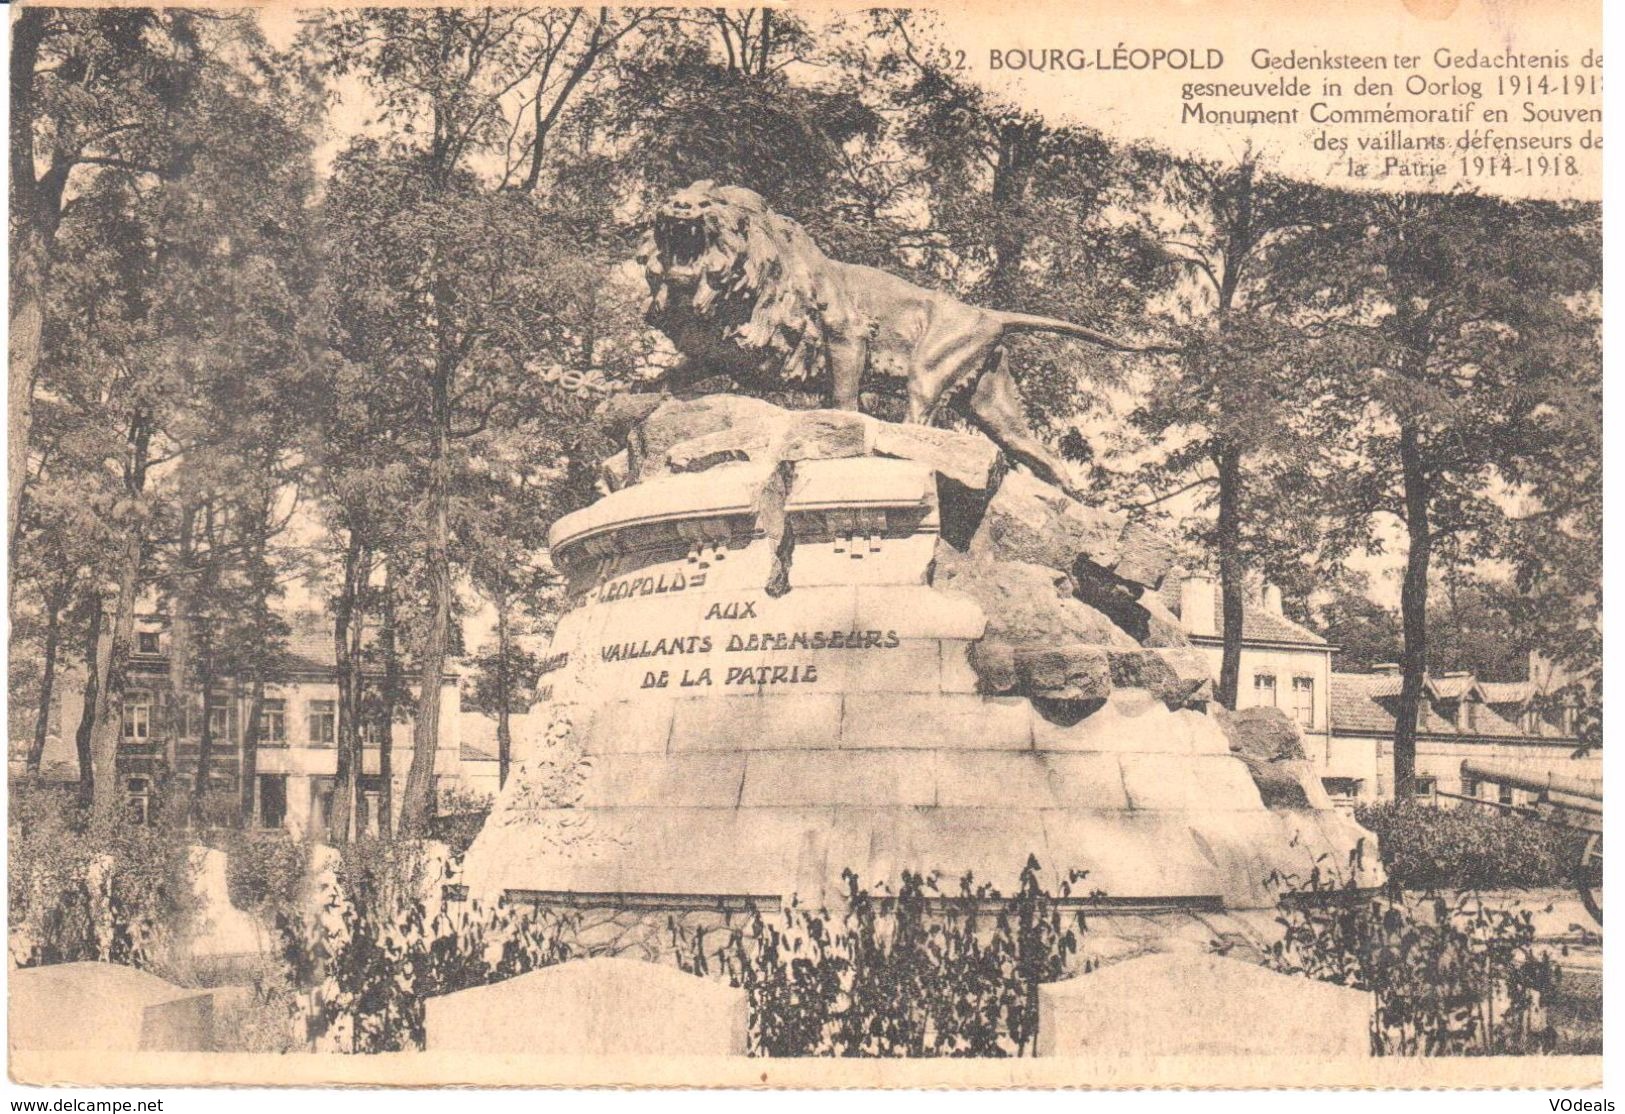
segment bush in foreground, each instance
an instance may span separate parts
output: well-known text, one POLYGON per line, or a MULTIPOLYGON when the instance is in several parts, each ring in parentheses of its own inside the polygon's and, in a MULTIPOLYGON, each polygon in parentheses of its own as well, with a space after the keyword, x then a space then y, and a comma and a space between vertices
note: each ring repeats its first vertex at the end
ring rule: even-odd
POLYGON ((1523 1055, 1553 1052, 1557 1039, 1556 1029, 1547 1021, 1542 1001, 1555 991, 1561 973, 1548 955, 1537 953, 1531 914, 1494 909, 1475 896, 1413 898, 1395 892, 1373 896, 1356 890, 1324 891, 1286 909, 1277 921, 1285 928, 1283 938, 1271 947, 1267 959, 1273 969, 1372 992, 1376 1000, 1371 1029, 1373 1055, 1523 1055))
POLYGON ((1358 808, 1355 818, 1378 837, 1385 867, 1391 883, 1405 889, 1488 890, 1570 886, 1586 833, 1554 827, 1527 818, 1467 804, 1445 809, 1418 802, 1387 802, 1358 808))

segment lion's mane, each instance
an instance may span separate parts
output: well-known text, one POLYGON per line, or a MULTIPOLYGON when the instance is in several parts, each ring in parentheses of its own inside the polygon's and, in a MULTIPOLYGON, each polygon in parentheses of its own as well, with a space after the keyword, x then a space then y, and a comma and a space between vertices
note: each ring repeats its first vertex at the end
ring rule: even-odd
POLYGON ((700 258, 701 276, 690 297, 663 279, 664 264, 652 229, 639 251, 650 290, 645 319, 675 339, 686 328, 700 327, 739 351, 758 373, 774 373, 791 382, 816 381, 826 370, 828 344, 820 307, 822 281, 832 264, 798 222, 771 211, 759 195, 739 187, 704 186, 713 204, 705 219, 706 245, 700 258))

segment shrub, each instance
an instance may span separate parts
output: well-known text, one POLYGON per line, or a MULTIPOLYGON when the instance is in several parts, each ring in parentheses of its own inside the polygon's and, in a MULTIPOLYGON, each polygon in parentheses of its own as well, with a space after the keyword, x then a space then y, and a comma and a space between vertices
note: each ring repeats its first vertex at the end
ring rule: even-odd
MULTIPOLYGON (((1033 1054, 1038 1024, 1037 987, 1062 977, 1085 926, 1081 913, 1066 914, 1038 880, 1038 861, 1029 858, 1018 893, 1009 899, 965 875, 956 895, 941 895, 934 879, 904 872, 898 894, 877 896, 860 887, 853 872, 846 871, 845 910, 838 916, 791 906, 778 926, 756 913, 711 954, 698 938, 678 950, 686 969, 701 974, 716 972, 747 991, 750 1053, 773 1056, 1016 1056, 1033 1054)), ((1070 897, 1070 882, 1063 884, 1061 897, 1070 897)))
POLYGON ((441 882, 434 862, 417 843, 370 841, 349 847, 325 884, 317 888, 317 907, 302 915, 284 914, 277 919, 287 977, 303 1020, 303 1040, 318 1049, 351 1053, 394 1051, 424 1047, 424 999, 508 978, 573 957, 571 919, 533 910, 485 909, 473 902, 467 911, 448 911, 434 894, 441 882))
POLYGON ((441 791, 436 815, 429 821, 429 833, 432 838, 447 844, 454 856, 461 857, 481 831, 493 805, 490 795, 458 787, 451 787, 441 791))
POLYGON ((192 886, 187 833, 164 813, 151 827, 128 824, 122 816, 97 822, 78 804, 73 789, 24 783, 12 786, 8 834, 9 945, 13 960, 20 966, 89 960, 124 964, 170 975, 175 941, 182 939, 198 905, 192 886))
POLYGON ((1570 885, 1586 833, 1554 827, 1517 815, 1465 804, 1451 809, 1414 802, 1389 802, 1358 808, 1356 819, 1378 837, 1384 864, 1391 882, 1407 889, 1489 890, 1570 885))
POLYGON ((1553 1051, 1558 1036, 1541 1009, 1542 997, 1554 991, 1560 973, 1549 957, 1535 952, 1532 915, 1492 909, 1473 896, 1409 898, 1396 892, 1375 897, 1350 888, 1341 892, 1323 891, 1287 908, 1277 920, 1285 929, 1283 939, 1271 946, 1267 961, 1275 970, 1374 992, 1376 1003, 1370 1030, 1374 1055, 1520 1055, 1553 1051))
POLYGON ((258 832, 230 830, 213 834, 210 842, 228 855, 227 875, 229 898, 234 907, 256 914, 268 923, 273 922, 277 912, 292 908, 298 899, 306 874, 310 853, 310 847, 282 830, 258 832))

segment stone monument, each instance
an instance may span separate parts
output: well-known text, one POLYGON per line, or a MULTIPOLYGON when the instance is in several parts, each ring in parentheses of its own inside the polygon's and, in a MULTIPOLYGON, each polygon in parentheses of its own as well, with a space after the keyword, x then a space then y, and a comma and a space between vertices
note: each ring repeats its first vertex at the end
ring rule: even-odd
MULTIPOLYGON (((1030 855, 1056 879, 1086 870, 1082 890, 1121 910, 1273 908, 1285 880, 1335 876, 1375 885, 1381 878, 1374 838, 1333 808, 1307 765, 1274 768, 1232 741, 1232 721, 1210 713, 1210 671, 1157 595, 1176 553, 1155 531, 1070 496, 1009 426, 966 432, 884 421, 855 411, 852 391, 831 388, 843 408, 793 412, 738 393, 683 399, 619 396, 628 449, 605 465, 607 496, 552 526, 551 558, 567 579, 567 600, 543 668, 546 737, 523 754, 464 864, 470 896, 677 910, 835 901, 850 869, 865 886, 897 885, 902 870, 973 876, 1011 893, 1030 855)), ((698 209, 661 233, 651 251, 651 320, 671 331, 690 361, 713 352, 716 370, 748 383, 824 366, 802 352, 844 343, 828 306, 854 284, 820 294, 828 332, 734 329, 727 344, 696 339, 695 307, 748 284, 752 242, 786 236, 783 217, 763 232, 748 205, 698 209), (712 225, 748 245, 716 262, 706 254, 712 225)), ((900 294, 881 304, 852 295, 841 328, 885 338, 886 328, 865 319, 907 301, 900 294)), ((1008 389, 1001 353, 984 373, 1008 389)), ((727 321, 752 321, 751 302, 727 321)), ((676 382, 706 374, 687 365, 676 382)))

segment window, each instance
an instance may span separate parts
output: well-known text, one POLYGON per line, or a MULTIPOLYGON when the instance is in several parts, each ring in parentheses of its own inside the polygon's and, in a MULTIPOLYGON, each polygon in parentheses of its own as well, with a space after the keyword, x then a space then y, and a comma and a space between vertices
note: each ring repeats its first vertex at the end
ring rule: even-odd
POLYGON ((331 700, 313 700, 309 702, 307 720, 309 743, 314 746, 331 746, 336 744, 336 715, 335 702, 331 700))
POLYGON ((375 719, 369 718, 363 720, 359 728, 361 740, 364 746, 380 746, 383 736, 382 725, 375 719))
POLYGON ((262 703, 260 722, 260 743, 268 745, 284 745, 286 741, 286 715, 285 700, 278 698, 265 698, 262 703))
POLYGON ((1515 803, 1515 791, 1511 785, 1501 784, 1498 788, 1498 801, 1501 805, 1508 806, 1513 806, 1515 803))
POLYGON ((140 631, 137 636, 139 653, 155 655, 160 652, 158 631, 140 631))
POLYGON ((1463 729, 1470 731, 1477 730, 1477 701, 1468 696, 1463 701, 1463 729))
POLYGON ((1329 796, 1343 800, 1352 800, 1358 797, 1361 785, 1361 779, 1345 777, 1327 777, 1322 779, 1323 785, 1329 796))
POLYGON ((1432 798, 1436 792, 1436 778, 1431 776, 1416 776, 1413 782, 1413 796, 1420 798, 1432 798))
POLYGON ((1300 726, 1306 728, 1313 728, 1315 724, 1314 685, 1313 677, 1293 677, 1293 705, 1294 717, 1300 726))
POLYGON ((1474 798, 1478 797, 1480 793, 1481 784, 1476 778, 1468 777, 1463 777, 1461 787, 1461 795, 1474 798))
POLYGON ((130 822, 144 827, 152 821, 152 798, 150 782, 145 778, 128 778, 126 785, 130 822))
POLYGON ((211 737, 215 740, 229 740, 231 736, 231 709, 232 701, 229 693, 212 693, 209 698, 208 724, 211 737))
POLYGON ((144 692, 131 692, 125 699, 123 707, 123 737, 128 740, 144 741, 151 737, 152 715, 152 707, 151 694, 144 692))
POLYGON ((260 822, 263 828, 281 828, 286 820, 287 808, 287 775, 258 775, 258 795, 260 822))
POLYGON ((1270 674, 1259 673, 1255 675, 1254 682, 1255 706, 1261 706, 1272 707, 1276 706, 1276 688, 1275 677, 1270 674))

